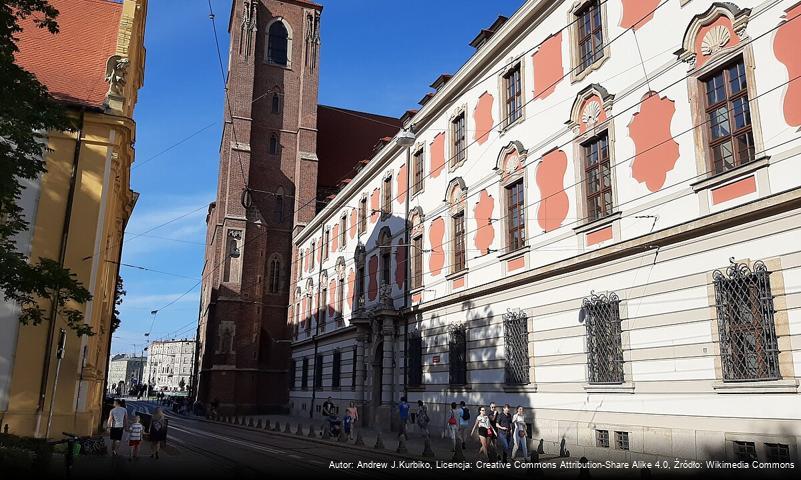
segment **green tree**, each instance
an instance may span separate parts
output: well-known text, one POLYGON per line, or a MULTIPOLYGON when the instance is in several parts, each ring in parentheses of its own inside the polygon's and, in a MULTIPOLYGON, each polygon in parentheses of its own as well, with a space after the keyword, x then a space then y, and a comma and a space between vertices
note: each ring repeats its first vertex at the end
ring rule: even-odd
POLYGON ((34 75, 17 65, 14 60, 18 51, 16 34, 21 31, 20 22, 31 16, 36 28, 45 28, 52 34, 58 34, 57 10, 45 0, 3 0, 0 4, 0 107, 0 294, 21 307, 20 321, 24 324, 40 324, 46 317, 46 312, 40 305, 40 299, 47 299, 78 335, 94 335, 91 327, 83 323, 83 313, 69 305, 85 303, 91 299, 91 293, 77 280, 76 276, 58 262, 51 259, 30 260, 18 250, 15 237, 29 227, 18 204, 23 190, 22 181, 36 179, 45 172, 46 166, 43 157, 47 150, 43 132, 73 130, 75 125, 63 106, 54 99, 34 75))
POLYGON ((110 330, 112 334, 117 330, 121 323, 120 312, 117 307, 119 307, 123 302, 123 297, 128 293, 124 290, 124 286, 122 277, 118 276, 115 288, 114 306, 110 330))

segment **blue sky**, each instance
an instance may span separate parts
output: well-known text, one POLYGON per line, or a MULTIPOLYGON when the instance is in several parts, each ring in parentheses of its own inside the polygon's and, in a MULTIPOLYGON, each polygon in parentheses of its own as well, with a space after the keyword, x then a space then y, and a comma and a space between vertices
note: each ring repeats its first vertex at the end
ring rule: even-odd
MULTIPOLYGON (((112 353, 131 353, 144 347, 145 334, 153 326, 151 338, 194 337, 198 313, 200 287, 190 290, 200 279, 204 250, 206 205, 215 199, 224 93, 206 0, 149 1, 145 46, 147 50, 145 86, 141 89, 135 115, 137 125, 136 160, 133 167, 131 185, 141 196, 127 228, 122 263, 169 273, 173 275, 121 266, 127 295, 121 308, 122 325, 113 338, 112 353), (149 312, 159 309, 154 321, 149 312), (174 219, 162 228, 153 228, 174 219)), ((474 51, 468 44, 481 28, 490 25, 499 13, 510 17, 524 0, 406 0, 402 2, 383 0, 323 0, 319 103, 394 116, 417 106, 417 102, 429 90, 428 86, 440 73, 454 73, 474 51)), ((227 26, 231 0, 212 0, 223 59, 227 61, 227 26)))

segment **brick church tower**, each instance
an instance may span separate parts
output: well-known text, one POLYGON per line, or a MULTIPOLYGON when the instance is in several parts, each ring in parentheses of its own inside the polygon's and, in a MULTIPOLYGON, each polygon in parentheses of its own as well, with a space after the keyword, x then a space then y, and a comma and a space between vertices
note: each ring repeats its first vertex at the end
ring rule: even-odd
POLYGON ((198 376, 195 390, 199 399, 207 404, 217 400, 221 412, 249 413, 279 411, 288 403, 288 335, 286 323, 290 284, 293 230, 300 228, 315 215, 317 200, 317 108, 321 5, 301 0, 233 0, 230 28, 228 87, 216 201, 210 205, 207 218, 207 238, 198 332, 198 376))

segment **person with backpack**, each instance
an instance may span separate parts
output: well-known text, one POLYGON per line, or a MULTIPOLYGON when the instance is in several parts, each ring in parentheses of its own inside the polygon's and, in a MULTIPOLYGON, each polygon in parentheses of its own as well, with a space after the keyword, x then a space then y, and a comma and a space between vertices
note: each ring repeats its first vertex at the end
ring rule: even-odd
POLYGON ((418 427, 425 438, 430 438, 429 426, 430 420, 427 409, 422 400, 418 400, 418 410, 416 416, 416 422, 418 427))
POLYGON ((151 458, 159 459, 159 451, 162 443, 166 441, 167 424, 167 420, 163 412, 161 407, 157 407, 152 415, 148 430, 148 439, 150 443, 151 454, 151 458))
POLYGON ((455 452, 458 447, 459 431, 460 420, 462 416, 462 412, 455 402, 452 402, 450 406, 451 408, 449 413, 446 417, 445 427, 443 431, 443 439, 447 433, 449 435, 453 443, 453 451, 455 452))
POLYGON ((465 401, 461 401, 459 409, 461 413, 459 417, 459 433, 462 445, 462 449, 466 449, 466 431, 469 427, 469 421, 471 417, 469 408, 466 405, 465 401))

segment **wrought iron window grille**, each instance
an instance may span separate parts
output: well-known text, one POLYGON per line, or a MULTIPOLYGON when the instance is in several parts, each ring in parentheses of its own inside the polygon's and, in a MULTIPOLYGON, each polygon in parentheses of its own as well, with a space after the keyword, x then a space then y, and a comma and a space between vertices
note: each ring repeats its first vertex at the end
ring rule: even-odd
POLYGON ((735 262, 732 257, 730 266, 723 272, 717 269, 713 274, 720 345, 722 372, 724 382, 741 382, 780 379, 778 356, 779 350, 775 331, 774 316, 775 311, 770 283, 770 272, 762 261, 755 262, 752 269, 745 264, 735 262))
POLYGON ((527 316, 523 310, 513 311, 509 310, 503 317, 504 327, 505 357, 505 384, 510 385, 525 385, 530 383, 529 372, 528 339, 527 316))
POLYGON ((591 297, 583 299, 582 315, 587 331, 587 349, 588 383, 593 384, 619 384, 624 382, 623 355, 619 309, 620 300, 615 293, 597 295, 591 291, 591 297))
POLYGON ((467 327, 463 324, 458 325, 451 325, 449 328, 449 383, 452 385, 467 385, 467 327))

